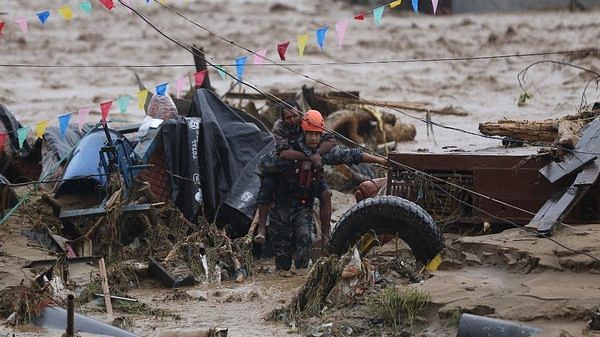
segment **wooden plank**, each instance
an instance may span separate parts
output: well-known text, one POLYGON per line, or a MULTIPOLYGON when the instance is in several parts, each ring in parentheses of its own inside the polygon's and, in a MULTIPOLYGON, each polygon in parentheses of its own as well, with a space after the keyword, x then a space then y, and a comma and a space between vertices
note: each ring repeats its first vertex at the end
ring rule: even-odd
MULTIPOLYGON (((105 207, 99 207, 95 208, 81 209, 69 210, 61 211, 59 218, 64 219, 76 217, 80 217, 96 215, 102 215, 106 213, 105 207)), ((126 205, 123 209, 123 213, 136 213, 148 211, 152 208, 152 204, 141 204, 137 205, 126 205)))
POLYGON ((105 302, 107 314, 112 317, 113 313, 110 293, 109 290, 108 279, 105 264, 104 259, 102 256, 99 260, 99 265, 100 273, 102 281, 102 285, 105 302))
MULTIPOLYGON (((95 262, 99 260, 102 256, 88 256, 84 257, 75 257, 66 259, 66 264, 83 263, 95 262)), ((39 260, 29 261, 23 265, 24 268, 32 268, 40 266, 52 265, 56 263, 57 259, 47 259, 43 260, 39 260)))
POLYGON ((536 224, 530 223, 531 226, 537 226, 538 233, 545 235, 551 235, 555 225, 563 220, 569 212, 581 198, 589 189, 592 185, 583 185, 579 186, 570 186, 561 197, 555 201, 548 200, 552 203, 546 207, 546 204, 541 208, 546 210, 544 214, 540 216, 536 215, 533 219, 538 219, 536 224))
POLYGON ((597 159, 585 167, 583 171, 579 174, 577 176, 574 183, 575 186, 586 185, 590 185, 594 184, 597 180, 600 173, 600 168, 598 165, 598 159, 597 159))
POLYGON ((573 173, 584 165, 594 160, 596 156, 589 154, 570 154, 565 161, 561 162, 552 162, 540 169, 539 171, 550 183, 554 183, 560 179, 573 173))

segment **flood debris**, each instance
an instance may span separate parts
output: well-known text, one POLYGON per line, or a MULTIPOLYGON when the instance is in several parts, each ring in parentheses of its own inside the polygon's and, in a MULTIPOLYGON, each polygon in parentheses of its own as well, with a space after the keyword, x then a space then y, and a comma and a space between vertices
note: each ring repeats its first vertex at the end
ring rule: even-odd
POLYGON ((457 337, 478 336, 501 337, 525 337, 538 335, 543 330, 518 323, 502 320, 464 313, 461 316, 458 327, 457 337))
MULTIPOLYGON (((74 315, 74 330, 80 332, 107 336, 122 337, 138 337, 140 336, 132 333, 83 315, 76 313, 74 315)), ((40 315, 35 319, 35 324, 49 329, 62 330, 66 330, 67 326, 67 310, 59 307, 47 307, 41 311, 40 315)))

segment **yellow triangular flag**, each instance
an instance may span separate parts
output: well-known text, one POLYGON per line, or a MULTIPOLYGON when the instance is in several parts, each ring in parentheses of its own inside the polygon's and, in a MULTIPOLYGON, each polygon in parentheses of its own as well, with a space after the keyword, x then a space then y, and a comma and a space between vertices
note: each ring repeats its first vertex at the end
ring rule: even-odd
POLYGON ((398 0, 391 2, 389 5, 390 8, 394 8, 400 5, 401 5, 402 1, 403 0, 398 0))
POLYGON ((138 92, 138 106, 140 110, 144 110, 144 108, 146 101, 148 93, 148 89, 141 90, 143 91, 138 92))
POLYGON ((48 125, 48 121, 46 120, 47 121, 43 121, 36 124, 35 128, 35 132, 39 139, 40 138, 43 136, 48 125))
POLYGON ((437 270, 442 261, 441 255, 439 254, 438 254, 427 264, 426 268, 431 271, 434 272, 437 270))
POLYGON ((58 10, 61 15, 64 19, 68 21, 72 19, 73 15, 73 14, 72 10, 70 6, 64 6, 58 9, 58 10))
POLYGON ((160 0, 160 3, 163 5, 165 5, 167 1, 168 0, 160 0))
POLYGON ((308 38, 308 34, 303 34, 305 35, 302 35, 297 38, 298 48, 298 52, 301 58, 303 56, 305 48, 307 44, 308 38))

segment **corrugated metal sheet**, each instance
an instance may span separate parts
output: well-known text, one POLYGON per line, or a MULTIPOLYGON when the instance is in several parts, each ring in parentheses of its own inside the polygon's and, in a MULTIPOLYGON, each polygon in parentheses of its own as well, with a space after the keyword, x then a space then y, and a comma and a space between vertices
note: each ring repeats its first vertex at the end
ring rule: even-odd
MULTIPOLYGON (((536 0, 532 1, 518 0, 452 0, 451 5, 453 13, 486 12, 511 11, 536 10, 541 9, 564 8, 569 8, 571 1, 569 0, 536 0)), ((577 1, 585 7, 591 7, 600 6, 600 0, 579 0, 577 1)))

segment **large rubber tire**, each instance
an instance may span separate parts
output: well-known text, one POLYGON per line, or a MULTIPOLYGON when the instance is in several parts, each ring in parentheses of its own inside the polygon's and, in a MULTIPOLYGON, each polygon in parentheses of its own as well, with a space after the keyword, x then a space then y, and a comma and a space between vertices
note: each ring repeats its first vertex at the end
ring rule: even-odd
POLYGON ((439 229, 429 214, 416 204, 405 199, 395 196, 375 196, 361 201, 348 210, 339 221, 332 234, 329 242, 328 249, 332 254, 342 255, 366 233, 374 232, 378 235, 383 234, 398 235, 411 249, 417 261, 426 264, 438 254, 443 249, 443 239, 439 229))

